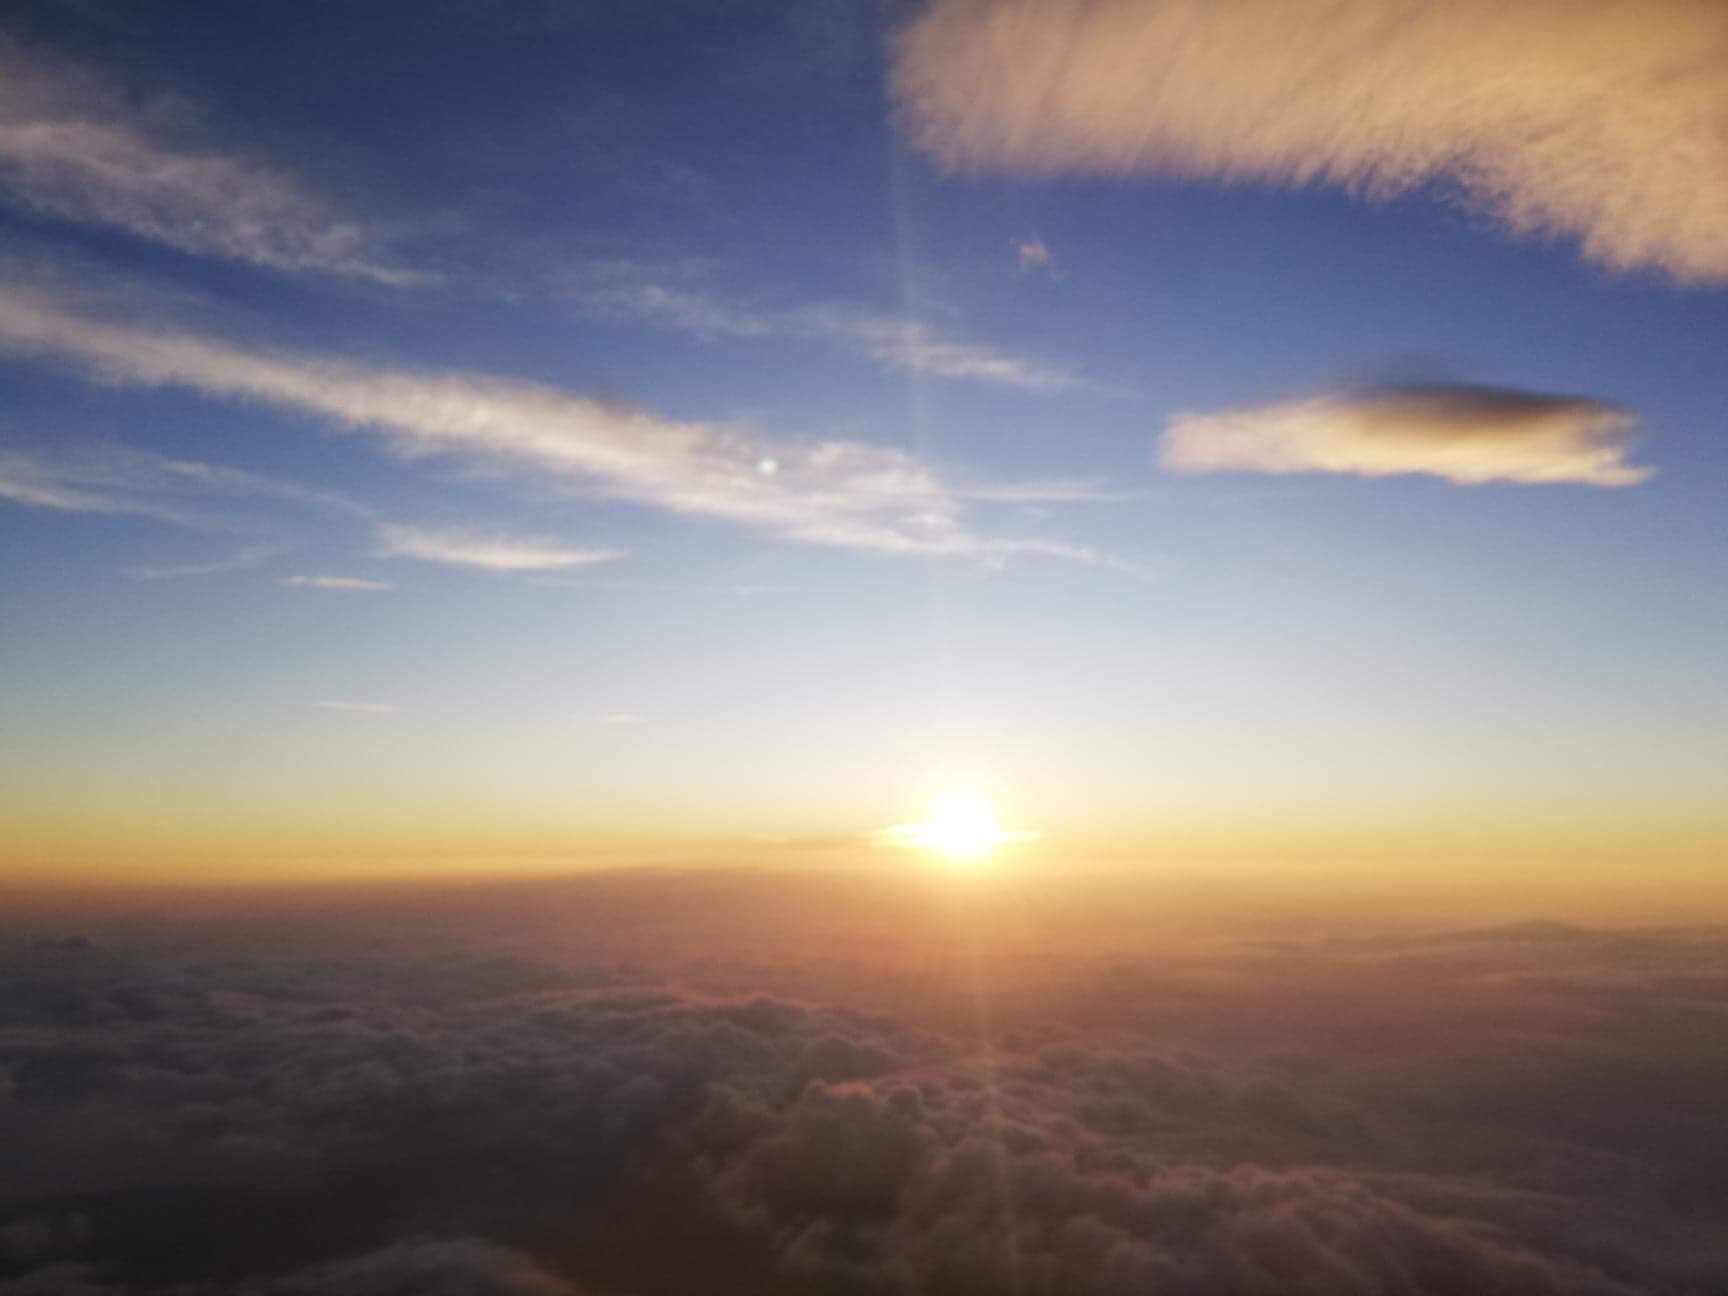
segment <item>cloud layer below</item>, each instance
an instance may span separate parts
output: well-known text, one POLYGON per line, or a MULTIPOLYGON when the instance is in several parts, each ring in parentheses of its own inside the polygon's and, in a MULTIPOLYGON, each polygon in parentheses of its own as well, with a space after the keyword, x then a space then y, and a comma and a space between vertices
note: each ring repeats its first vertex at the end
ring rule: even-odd
POLYGON ((1164 467, 1183 472, 1242 471, 1273 473, 1329 472, 1374 477, 1409 474, 1434 475, 1458 484, 1509 483, 1569 483, 1605 487, 1631 486, 1648 479, 1652 470, 1627 464, 1624 457, 1637 420, 1622 408, 1596 400, 1463 385, 1421 385, 1381 388, 1173 418, 1159 443, 1159 457, 1164 467))
POLYGON ((951 897, 877 879, 749 873, 602 876, 560 883, 310 900, 234 915, 235 898, 189 898, 168 917, 83 918, 83 938, 51 919, 0 936, 0 1293, 363 1296, 412 1292, 953 1296, 1284 1296, 1670 1296, 1723 1289, 1728 1263, 1719 1228, 1725 1117, 1719 1030, 1728 948, 1721 931, 1592 931, 1543 922, 1480 931, 1211 944, 1161 926, 1163 897, 1127 889, 1094 898, 1113 915, 1105 946, 1095 922, 1057 938, 1073 882, 955 913, 951 897))
POLYGON ((1728 6, 1687 0, 1194 0, 938 0, 902 37, 893 79, 907 125, 921 146, 949 164, 1033 173, 1156 174, 1291 184, 1330 183, 1372 197, 1388 197, 1437 181, 1454 185, 1511 231, 1573 238, 1588 258, 1614 268, 1657 268, 1684 282, 1728 277, 1728 6))

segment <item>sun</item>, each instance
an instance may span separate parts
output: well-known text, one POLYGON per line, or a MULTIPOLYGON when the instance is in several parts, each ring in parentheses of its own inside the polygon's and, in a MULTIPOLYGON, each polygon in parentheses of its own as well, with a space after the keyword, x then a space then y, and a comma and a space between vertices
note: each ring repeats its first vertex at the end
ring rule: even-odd
POLYGON ((953 788, 944 791, 932 801, 922 821, 891 827, 880 834, 880 840, 892 845, 922 849, 936 855, 952 867, 980 868, 1001 844, 1026 838, 1029 834, 1003 829, 993 805, 985 797, 969 789, 953 788))
POLYGON ((971 791, 957 789, 944 792, 933 802, 921 827, 922 844, 952 859, 970 861, 982 858, 996 846, 1002 835, 1000 825, 993 808, 985 798, 971 791))

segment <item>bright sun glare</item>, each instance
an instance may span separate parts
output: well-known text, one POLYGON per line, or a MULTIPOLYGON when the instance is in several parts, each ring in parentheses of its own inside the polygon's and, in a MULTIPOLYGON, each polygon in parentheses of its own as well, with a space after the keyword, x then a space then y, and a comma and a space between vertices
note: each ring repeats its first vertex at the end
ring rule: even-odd
POLYGON ((982 865, 1000 844, 1023 838, 1028 834, 1003 830, 992 803, 974 791, 956 788, 945 791, 935 798, 922 821, 893 827, 884 836, 892 844, 923 849, 933 853, 949 864, 976 867, 982 865))

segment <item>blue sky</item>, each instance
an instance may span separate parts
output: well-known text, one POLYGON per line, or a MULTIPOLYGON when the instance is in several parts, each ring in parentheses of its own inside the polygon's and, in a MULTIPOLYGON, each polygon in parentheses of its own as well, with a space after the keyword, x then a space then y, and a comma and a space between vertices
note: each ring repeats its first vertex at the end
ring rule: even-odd
MULTIPOLYGON (((655 833, 729 843, 854 841, 946 782, 984 785, 1051 840, 1183 841, 1323 833, 1629 834, 1721 843, 1712 785, 1722 764, 1728 296, 1701 208, 1675 212, 1668 173, 1619 162, 1658 146, 1603 129, 1562 186, 1536 127, 1470 135, 1471 169, 1406 159, 1374 139, 1302 172, 1306 136, 1254 135, 1254 90, 1182 118, 1159 95, 1195 69, 1151 61, 1108 114, 1065 110, 1093 41, 1163 40, 1139 21, 1189 22, 1199 64, 1241 38, 1181 4, 1118 5, 1124 32, 1092 32, 1082 6, 1053 4, 1014 39, 1072 38, 1074 65, 989 67, 976 5, 944 0, 927 11, 861 4, 484 4, 15 6, 0 53, 0 599, 7 744, 0 805, 24 827, 23 867, 121 852, 408 854, 433 848, 605 854, 655 833)), ((1637 74, 1671 54, 1558 43, 1555 65, 1582 85, 1600 60, 1637 74)), ((1602 112, 1608 126, 1692 109, 1632 81, 1602 112)), ((1455 37, 1486 83, 1519 41, 1483 22, 1455 37)), ((1413 140, 1454 144, 1447 113, 1386 100, 1380 109, 1413 140)), ((1351 56, 1401 85, 1394 48, 1351 56)))

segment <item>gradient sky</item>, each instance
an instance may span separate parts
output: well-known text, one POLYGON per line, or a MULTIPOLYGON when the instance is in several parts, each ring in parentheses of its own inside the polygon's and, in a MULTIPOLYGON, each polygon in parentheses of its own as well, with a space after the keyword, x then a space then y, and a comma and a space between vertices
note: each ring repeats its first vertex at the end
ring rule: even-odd
POLYGON ((1353 0, 1313 46, 1345 73, 1261 92, 1265 47, 1285 47, 1196 4, 652 4, 43 4, 9 5, 0 47, 0 554, 0 868, 14 877, 273 875, 508 861, 871 859, 868 836, 951 784, 986 790, 1037 859, 1334 858, 1562 861, 1561 871, 1703 896, 1728 835, 1720 772, 1728 769, 1727 250, 1724 246, 1728 20, 1720 6, 1455 4, 1421 36, 1477 116, 1434 99, 1383 22, 1404 0, 1353 0), (1703 79, 1666 75, 1689 49, 1703 79))

